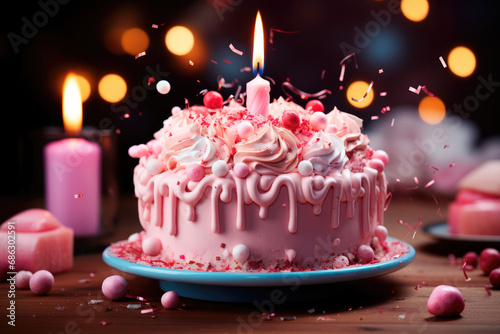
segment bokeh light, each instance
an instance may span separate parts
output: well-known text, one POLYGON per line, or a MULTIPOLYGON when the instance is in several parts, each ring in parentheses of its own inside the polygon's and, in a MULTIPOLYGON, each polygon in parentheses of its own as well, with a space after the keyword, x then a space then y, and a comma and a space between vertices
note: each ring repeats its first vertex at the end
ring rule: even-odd
POLYGON ((141 52, 145 51, 149 45, 149 38, 145 31, 139 28, 131 28, 126 30, 125 30, 121 36, 121 46, 125 52, 131 55, 136 55, 141 52))
POLYGON ((445 105, 442 100, 436 97, 426 96, 420 102, 418 108, 420 118, 425 122, 432 125, 438 124, 444 119, 446 112, 445 105))
POLYGON ((91 91, 91 87, 89 82, 87 78, 81 75, 75 75, 79 88, 81 96, 81 101, 84 102, 89 98, 91 91))
POLYGON ((429 10, 429 4, 427 0, 401 0, 401 9, 404 16, 408 19, 415 22, 419 22, 423 20, 427 17, 429 10))
POLYGON ((369 87, 369 83, 362 81, 356 81, 349 85, 347 89, 346 94, 348 100, 350 104, 357 108, 364 108, 368 106, 372 103, 374 96, 374 91, 372 87, 365 98, 363 100, 362 98, 366 93, 369 87), (357 102, 353 100, 353 98, 357 100, 362 100, 357 102))
POLYGON ((106 74, 99 82, 98 87, 98 91, 102 99, 108 102, 113 103, 117 102, 123 99, 127 91, 127 86, 125 80, 120 76, 116 74, 106 74))
POLYGON ((183 26, 173 26, 167 33, 165 39, 165 43, 168 50, 172 53, 180 56, 188 54, 193 48, 194 44, 194 37, 191 31, 187 28, 183 26))
POLYGON ((450 69, 455 75, 462 77, 466 77, 472 74, 475 69, 476 65, 476 59, 474 53, 469 49, 463 46, 456 47, 449 53, 447 62, 450 69))

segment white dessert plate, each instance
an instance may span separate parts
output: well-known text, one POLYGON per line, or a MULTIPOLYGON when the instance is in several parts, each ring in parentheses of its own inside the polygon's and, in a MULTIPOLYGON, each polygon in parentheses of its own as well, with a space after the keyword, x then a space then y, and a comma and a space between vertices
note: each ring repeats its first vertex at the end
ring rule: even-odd
POLYGON ((476 243, 482 243, 491 245, 494 244, 500 244, 500 236, 471 235, 459 235, 451 234, 449 230, 447 222, 439 222, 432 224, 428 225, 423 228, 424 232, 441 241, 463 242, 476 243))
POLYGON ((161 288, 165 291, 173 290, 183 297, 203 300, 229 302, 249 302, 269 300, 278 293, 289 301, 295 301, 312 299, 325 298, 326 294, 325 284, 344 282, 384 275, 401 269, 410 263, 415 258, 415 251, 412 246, 393 238, 388 237, 389 242, 400 242, 408 247, 408 251, 397 258, 378 263, 355 266, 339 269, 310 271, 262 273, 216 272, 196 271, 155 267, 131 262, 110 254, 110 246, 103 251, 103 261, 114 268, 127 273, 159 280, 161 288))

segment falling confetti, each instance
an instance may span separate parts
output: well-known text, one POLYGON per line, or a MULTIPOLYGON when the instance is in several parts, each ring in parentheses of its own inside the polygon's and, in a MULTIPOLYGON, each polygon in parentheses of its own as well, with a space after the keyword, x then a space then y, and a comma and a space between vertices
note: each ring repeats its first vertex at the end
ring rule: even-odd
POLYGON ((371 120, 378 120, 379 118, 379 116, 373 115, 375 116, 371 116, 371 120))
POLYGON ((82 198, 83 196, 83 194, 74 194, 74 198, 76 199, 77 198, 82 198))
POLYGON ((341 69, 341 73, 339 79, 339 81, 343 82, 345 71, 345 62, 352 57, 353 57, 356 70, 357 69, 358 69, 357 61, 356 60, 355 53, 351 53, 342 59, 340 63, 341 69))
POLYGON ((356 102, 360 102, 366 98, 366 97, 369 93, 374 83, 372 80, 367 89, 367 90, 361 99, 358 100, 353 97, 351 97, 351 101, 352 100, 356 102))
POLYGON ((243 54, 243 52, 237 49, 232 45, 234 44, 229 44, 229 47, 231 50, 232 51, 236 54, 240 55, 241 57, 243 54))
POLYGON ((325 89, 315 93, 307 93, 298 89, 289 82, 287 81, 286 81, 282 83, 282 89, 285 94, 289 97, 293 96, 284 89, 286 88, 289 90, 293 93, 297 95, 302 99, 318 98, 320 99, 324 98, 327 94, 330 95, 332 91, 325 89))
POLYGON ((286 31, 273 28, 270 28, 269 41, 270 44, 273 44, 274 31, 275 32, 290 34, 294 34, 300 32, 298 31, 286 31))
POLYGON ((447 65, 442 56, 440 56, 439 59, 443 67, 443 68, 447 68, 447 65))
POLYGON ((135 54, 135 59, 137 59, 146 55, 146 52, 144 51, 142 52, 141 52, 136 55, 135 54))

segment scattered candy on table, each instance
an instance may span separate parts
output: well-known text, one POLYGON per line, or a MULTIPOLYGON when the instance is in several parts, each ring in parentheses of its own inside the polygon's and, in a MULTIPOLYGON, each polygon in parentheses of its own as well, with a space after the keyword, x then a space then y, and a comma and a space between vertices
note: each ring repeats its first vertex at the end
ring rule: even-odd
POLYGON ((15 276, 15 284, 16 288, 23 290, 31 288, 29 284, 30 280, 33 275, 34 274, 30 271, 20 270, 15 276))
POLYGON ((436 316, 443 317, 453 316, 457 316, 465 309, 465 304, 463 296, 461 292, 456 288, 451 286, 445 285, 439 285, 434 289, 429 297, 427 304, 427 308, 430 313, 436 316))
POLYGON ((210 109, 217 109, 222 107, 223 103, 223 98, 221 94, 219 92, 215 91, 208 91, 204 96, 204 97, 203 101, 205 106, 210 109))
POLYGON ((497 250, 493 248, 485 248, 480 254, 479 260, 479 264, 481 269, 485 274, 489 274, 493 269, 500 267, 500 252, 497 250))
POLYGON ((489 280, 492 285, 496 288, 500 288, 500 267, 491 271, 489 275, 489 280))
POLYGON ((161 299, 161 303, 164 308, 168 309, 172 309, 176 307, 179 302, 179 295, 174 291, 167 291, 162 295, 161 299))
POLYGON ((124 297, 128 289, 128 284, 126 280, 122 276, 118 275, 108 276, 103 282, 102 285, 102 291, 105 296, 110 299, 115 300, 120 299, 124 297))
POLYGON ((46 270, 39 270, 33 274, 29 280, 29 286, 32 292, 39 295, 43 295, 48 293, 52 288, 54 284, 55 280, 53 274, 46 270))

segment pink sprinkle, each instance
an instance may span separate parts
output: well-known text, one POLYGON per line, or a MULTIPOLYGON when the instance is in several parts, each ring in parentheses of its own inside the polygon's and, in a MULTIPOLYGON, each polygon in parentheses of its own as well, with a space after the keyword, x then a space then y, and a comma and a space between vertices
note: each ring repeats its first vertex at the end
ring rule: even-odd
POLYGON ((393 127, 395 121, 394 117, 391 122, 391 127, 393 127))
POLYGON ((270 44, 273 44, 274 31, 275 32, 290 34, 298 33, 300 31, 286 31, 273 28, 270 28, 269 41, 270 44))
POLYGON ((443 149, 449 148, 449 145, 445 144, 447 145, 444 145, 443 149))
POLYGON ((455 166, 456 164, 456 162, 452 162, 449 166, 450 168, 455 166))
POLYGON ((243 56, 243 52, 237 49, 232 45, 234 44, 230 44, 229 47, 231 50, 232 51, 237 54, 241 56, 242 54, 243 56))
POLYGON ((426 87, 427 86, 423 86, 421 87, 424 92, 428 95, 432 97, 436 97, 436 95, 430 92, 426 87))
POLYGON ((443 68, 447 68, 447 65, 442 56, 440 56, 439 59, 443 67, 443 68))
POLYGON ((356 101, 354 102, 359 102, 363 100, 364 100, 369 93, 374 83, 372 80, 371 82, 365 93, 362 98, 358 100, 352 97, 351 96, 351 100, 356 101))
POLYGON ((467 274, 465 269, 467 265, 467 261, 463 260, 465 261, 463 261, 462 270, 466 279, 464 280, 467 282, 471 280, 471 278, 469 278, 467 274))
POLYGON ((378 116, 374 115, 376 116, 371 116, 371 120, 376 120, 380 117, 378 116))
POLYGON ((417 89, 414 88, 410 86, 409 89, 409 91, 414 93, 418 95, 419 93, 420 95, 421 86, 419 85, 417 89))
POLYGON ((439 205, 439 204, 435 196, 433 194, 432 196, 436 204, 439 205))
POLYGON ((341 67, 341 73, 340 71, 339 81, 343 81, 345 72, 345 65, 344 63, 341 67))
POLYGON ((425 185, 424 188, 428 188, 429 187, 436 182, 435 176, 434 178, 425 185))
POLYGON ((215 60, 211 59, 211 62, 217 65, 218 64, 215 60))
POLYGON ((191 60, 189 60, 189 65, 192 66, 194 65, 194 62, 191 60))
POLYGON ((231 61, 227 60, 223 60, 225 63, 230 64, 231 64, 231 61))
POLYGON ((325 76, 326 72, 326 70, 323 70, 321 74, 321 79, 323 80, 325 76))
POLYGON ((135 59, 137 59, 141 57, 146 55, 146 52, 144 51, 142 52, 141 52, 136 55, 135 54, 135 59))
POLYGON ((386 96, 387 94, 387 92, 380 92, 380 94, 378 95, 382 96, 386 96))
POLYGON ((185 255, 181 255, 178 257, 182 260, 185 260, 185 255))
POLYGON ((95 277, 95 273, 91 272, 93 273, 91 273, 88 275, 92 278, 95 277))
POLYGON ((155 29, 157 29, 159 26, 156 24, 152 24, 152 26, 151 27, 155 29))
POLYGON ((160 311, 161 309, 160 307, 157 307, 153 308, 149 308, 141 310, 141 314, 154 313, 160 311))
POLYGON ((148 78, 148 86, 152 85, 151 84, 156 82, 156 79, 155 78, 151 76, 151 77, 148 78))
POLYGON ((240 72, 251 72, 252 70, 252 68, 247 66, 248 67, 244 67, 240 69, 240 72))
POLYGON ((379 74, 383 73, 385 71, 383 69, 379 69, 379 74))
POLYGON ((426 166, 427 166, 435 170, 435 171, 439 171, 440 170, 436 167, 427 163, 426 162, 426 166))
POLYGON ((103 325, 107 325, 111 324, 111 322, 103 321, 101 321, 100 324, 103 325))
POLYGON ((419 180, 418 180, 417 176, 414 176, 414 180, 415 184, 419 184, 419 180))
POLYGON ((82 198, 83 196, 83 194, 76 194, 75 193, 74 198, 82 198))
POLYGON ((341 73, 339 79, 339 81, 343 81, 345 72, 345 64, 344 64, 348 59, 352 57, 354 58, 355 67, 357 70, 358 66, 356 60, 355 53, 351 53, 342 59, 340 63, 341 69, 341 73))

